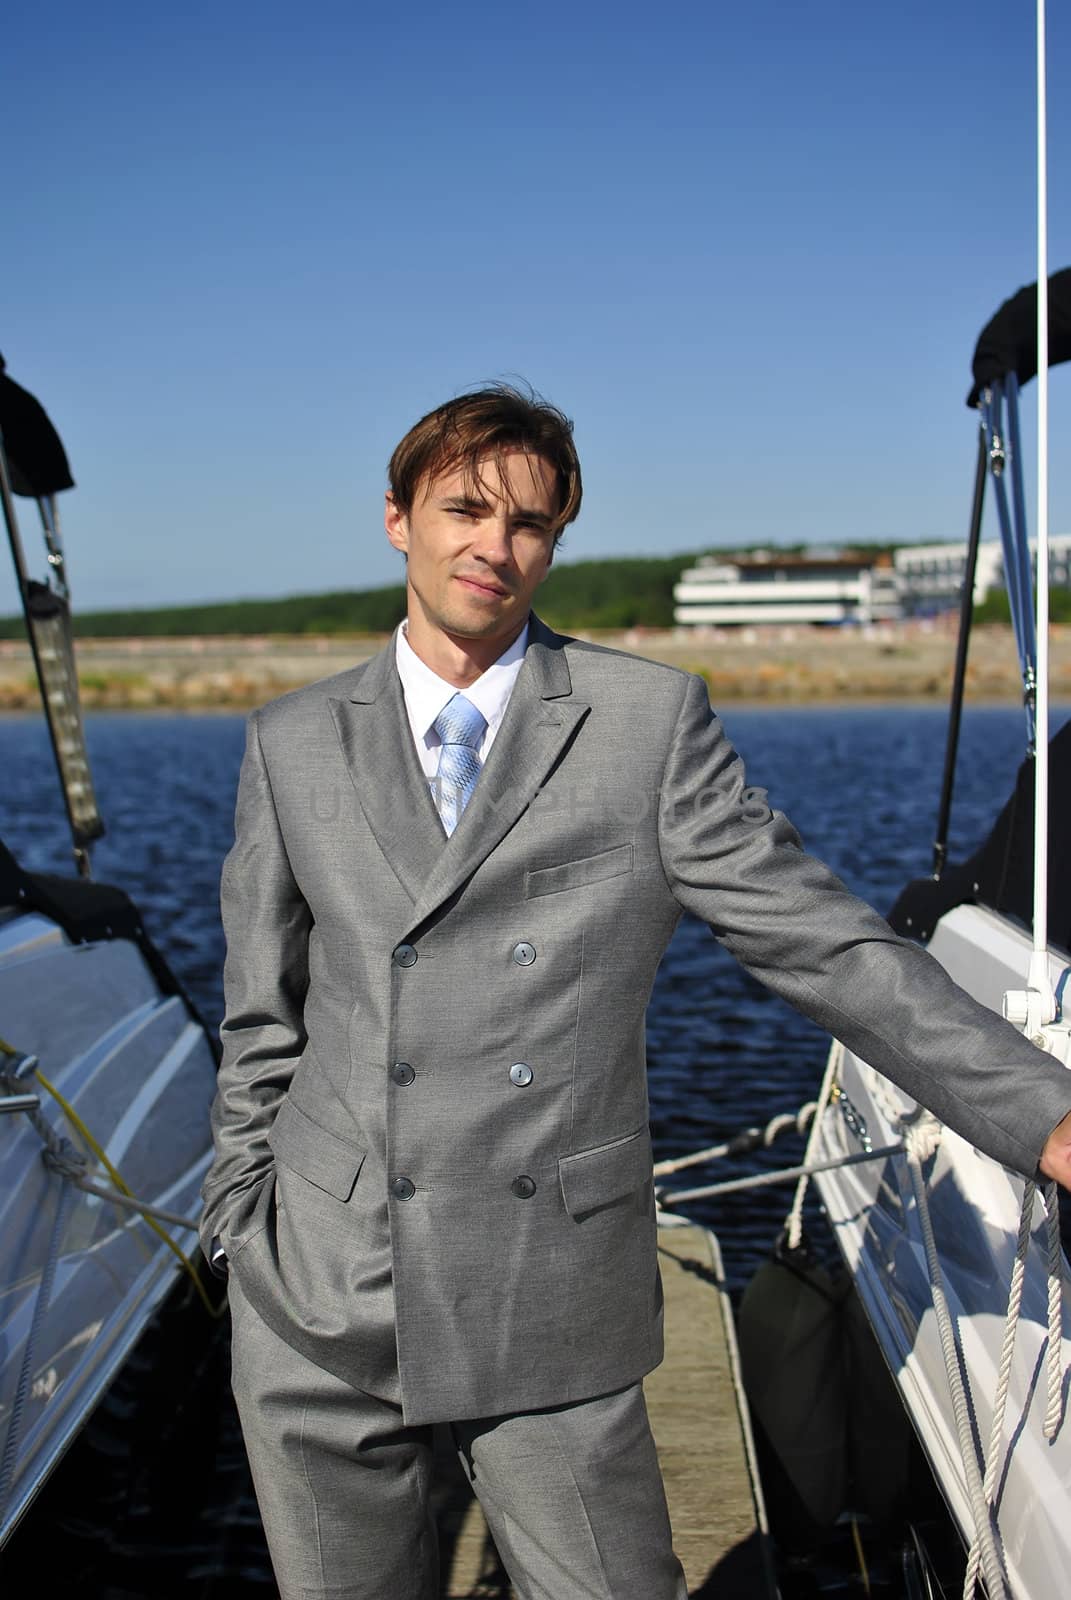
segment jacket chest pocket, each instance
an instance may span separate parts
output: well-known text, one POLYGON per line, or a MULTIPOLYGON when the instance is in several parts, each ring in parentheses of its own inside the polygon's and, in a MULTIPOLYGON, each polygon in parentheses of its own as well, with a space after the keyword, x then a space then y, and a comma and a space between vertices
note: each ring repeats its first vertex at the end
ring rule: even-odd
POLYGON ((525 874, 525 894, 528 899, 589 885, 631 872, 634 864, 634 845, 628 842, 594 854, 557 865, 527 870, 525 874))

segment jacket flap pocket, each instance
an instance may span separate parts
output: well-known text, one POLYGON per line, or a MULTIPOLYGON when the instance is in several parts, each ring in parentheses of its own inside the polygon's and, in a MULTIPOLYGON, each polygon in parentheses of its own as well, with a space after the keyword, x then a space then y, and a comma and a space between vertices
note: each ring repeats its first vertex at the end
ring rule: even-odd
POLYGON ((634 850, 633 844, 628 842, 583 858, 544 868, 527 870, 525 876, 525 895, 530 898, 587 885, 632 871, 634 850))
POLYGON ((645 1127, 632 1134, 593 1149, 562 1157, 559 1161, 559 1176, 565 1206, 571 1216, 576 1217, 633 1193, 652 1177, 652 1156, 649 1129, 645 1127))
POLYGON ((349 1199, 365 1157, 365 1152, 361 1147, 348 1143, 309 1118, 290 1098, 284 1098, 267 1137, 277 1159, 315 1185, 343 1201, 349 1199))

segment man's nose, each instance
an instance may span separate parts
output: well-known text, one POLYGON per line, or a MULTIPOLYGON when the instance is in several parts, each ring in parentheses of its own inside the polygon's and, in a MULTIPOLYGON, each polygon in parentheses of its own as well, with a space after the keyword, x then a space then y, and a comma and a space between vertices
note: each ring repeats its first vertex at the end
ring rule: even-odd
POLYGON ((509 522, 507 516, 481 518, 474 550, 490 565, 499 567, 508 565, 511 559, 512 549, 509 522))

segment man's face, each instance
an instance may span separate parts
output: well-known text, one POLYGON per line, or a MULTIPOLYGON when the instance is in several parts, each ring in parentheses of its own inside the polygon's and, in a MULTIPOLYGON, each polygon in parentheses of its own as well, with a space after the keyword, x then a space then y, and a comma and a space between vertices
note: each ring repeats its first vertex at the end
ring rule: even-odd
POLYGON ((400 512, 388 493, 385 522, 391 545, 406 554, 410 643, 417 649, 434 645, 436 633, 456 640, 481 641, 497 647, 493 659, 519 634, 528 615, 534 591, 549 572, 554 546, 557 490, 554 470, 544 458, 519 449, 481 462, 476 484, 463 469, 451 470, 423 484, 409 513, 400 512))

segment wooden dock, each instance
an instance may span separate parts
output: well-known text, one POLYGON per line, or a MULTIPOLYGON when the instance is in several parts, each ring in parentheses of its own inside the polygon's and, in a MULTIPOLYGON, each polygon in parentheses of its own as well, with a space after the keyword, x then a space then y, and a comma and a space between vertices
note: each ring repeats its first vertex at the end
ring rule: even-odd
MULTIPOLYGON (((659 1247, 666 1306, 666 1360, 645 1382, 648 1405, 667 1492, 676 1551, 684 1567, 692 1600, 760 1600, 775 1594, 765 1523, 740 1385, 734 1332, 716 1239, 702 1227, 676 1226, 660 1229, 659 1247)), ((444 1600, 509 1600, 513 1596, 476 1502, 444 1442, 438 1500, 444 1600)))

